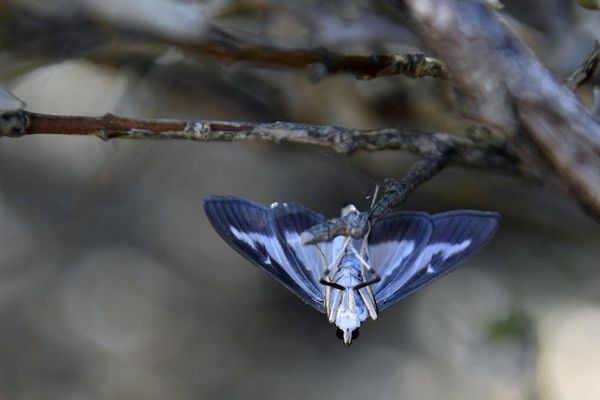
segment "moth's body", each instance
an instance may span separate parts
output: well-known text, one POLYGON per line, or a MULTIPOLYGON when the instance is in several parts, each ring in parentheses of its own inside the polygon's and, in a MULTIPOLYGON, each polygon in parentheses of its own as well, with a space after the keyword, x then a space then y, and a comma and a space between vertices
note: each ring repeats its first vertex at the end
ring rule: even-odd
MULTIPOLYGON (((469 256, 484 246, 494 234, 499 216, 493 212, 462 210, 432 215, 421 212, 400 212, 387 215, 370 227, 369 233, 359 240, 342 236, 318 245, 304 245, 301 236, 309 227, 326 222, 325 217, 297 203, 274 203, 268 208, 247 200, 229 196, 211 196, 205 199, 205 207, 208 218, 219 234, 231 247, 275 278, 284 286, 316 310, 325 314, 329 321, 337 326, 340 338, 348 345, 358 334, 358 327, 368 318, 377 319, 379 313, 438 278, 452 271, 469 256)), ((357 211, 353 206, 342 208, 342 215, 357 211)))
MULTIPOLYGON (((381 279, 368 263, 366 240, 351 240, 345 237, 337 237, 331 243, 331 252, 334 257, 333 265, 324 270, 320 283, 324 285, 325 293, 324 302, 326 312, 329 322, 334 323, 338 329, 338 335, 345 343, 350 346, 352 339, 357 338, 359 325, 370 316, 373 320, 377 319, 377 304, 370 286, 381 279)), ((356 208, 352 204, 342 209, 342 216, 350 212, 355 212, 356 208)))
MULTIPOLYGON (((329 291, 329 293, 325 300, 327 302, 326 306, 329 321, 337 326, 343 332, 343 339, 346 344, 350 344, 352 337, 352 332, 359 328, 360 324, 369 316, 366 305, 359 291, 366 292, 367 288, 359 289, 353 289, 364 282, 363 275, 361 269, 361 261, 347 248, 337 271, 333 274, 332 281, 338 285, 343 287, 344 291, 330 286, 325 289, 329 291)), ((372 301, 369 297, 366 301, 372 301)))

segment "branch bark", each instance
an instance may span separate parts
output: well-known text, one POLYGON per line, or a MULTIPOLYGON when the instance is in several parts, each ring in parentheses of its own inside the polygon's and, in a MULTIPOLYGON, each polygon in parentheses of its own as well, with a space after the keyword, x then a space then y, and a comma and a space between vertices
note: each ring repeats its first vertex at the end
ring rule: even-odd
POLYGON ((391 128, 366 130, 285 122, 261 123, 248 122, 193 120, 186 121, 172 120, 144 120, 123 118, 108 114, 102 117, 63 116, 40 114, 23 111, 0 117, 0 132, 7 136, 17 137, 40 134, 79 135, 95 136, 103 140, 119 138, 126 139, 174 139, 206 142, 215 141, 233 141, 256 140, 279 143, 299 143, 328 147, 340 154, 349 154, 357 150, 376 151, 393 149, 404 150, 420 155, 428 155, 451 147, 453 151, 448 157, 448 163, 479 168, 531 178, 539 177, 539 172, 519 159, 506 145, 504 141, 491 138, 476 140, 446 133, 391 128))
POLYGON ((458 94, 456 101, 465 115, 501 129, 512 138, 514 148, 524 158, 537 154, 588 213, 600 220, 600 124, 577 99, 568 88, 560 84, 523 43, 512 34, 493 11, 480 2, 465 0, 405 0, 393 2, 410 15, 426 45, 445 62, 453 77, 452 82, 458 94), (534 150, 527 149, 522 143, 530 143, 534 150))
POLYGON ((133 55, 155 57, 158 50, 164 51, 164 47, 157 47, 156 43, 172 46, 195 58, 210 56, 226 65, 241 62, 271 67, 277 66, 307 71, 312 79, 319 80, 330 74, 338 74, 342 73, 354 75, 358 79, 367 80, 388 76, 403 76, 415 79, 427 77, 445 79, 449 77, 445 65, 437 59, 421 53, 397 54, 377 54, 369 55, 343 54, 320 47, 311 50, 260 45, 243 42, 231 37, 221 37, 195 41, 176 40, 171 38, 156 37, 154 42, 144 45, 137 43, 127 43, 114 47, 100 49, 88 53, 86 58, 99 62, 124 59, 133 55))
POLYGON ((369 221, 371 225, 375 223, 396 206, 404 202, 415 189, 420 185, 430 179, 447 166, 454 148, 448 147, 447 148, 428 154, 421 160, 414 164, 409 172, 403 178, 399 180, 391 178, 386 181, 386 191, 382 197, 369 211, 369 221))

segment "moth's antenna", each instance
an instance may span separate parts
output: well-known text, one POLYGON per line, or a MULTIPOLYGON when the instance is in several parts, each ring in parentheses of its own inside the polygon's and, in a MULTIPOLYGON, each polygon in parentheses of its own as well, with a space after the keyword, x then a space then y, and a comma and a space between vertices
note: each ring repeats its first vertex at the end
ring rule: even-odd
MULTIPOLYGON (((324 304, 326 310, 326 314, 328 317, 328 319, 331 319, 330 299, 331 293, 331 288, 330 286, 326 286, 326 291, 325 295, 324 304)), ((318 251, 321 257, 323 263, 324 273, 323 271, 324 274, 329 270, 327 261, 324 253, 318 244, 314 244, 318 251)), ((322 279, 328 279, 328 275, 323 275, 322 279)))
POLYGON ((371 210, 374 206, 376 202, 378 195, 379 188, 379 184, 376 184, 373 196, 372 197, 372 201, 370 207, 371 210))
POLYGON ((330 161, 338 167, 341 172, 345 172, 356 188, 360 191, 362 198, 369 198, 368 189, 366 189, 361 181, 365 180, 369 181, 368 186, 373 183, 377 184, 377 179, 362 168, 351 164, 346 157, 341 159, 322 150, 318 149, 313 149, 314 152, 330 161))

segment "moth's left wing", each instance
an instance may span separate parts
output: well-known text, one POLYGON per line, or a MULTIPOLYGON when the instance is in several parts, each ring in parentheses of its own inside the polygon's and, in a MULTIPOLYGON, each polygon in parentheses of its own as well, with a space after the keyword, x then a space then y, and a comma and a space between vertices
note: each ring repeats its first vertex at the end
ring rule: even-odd
POLYGON ((430 216, 433 223, 433 231, 426 246, 407 260, 404 269, 406 273, 397 277, 396 281, 388 283, 385 292, 375 296, 380 311, 411 294, 422 287, 452 271, 464 260, 487 244, 496 230, 500 214, 494 212, 472 211, 464 211, 454 211, 430 216))
POLYGON ((302 264, 298 263, 291 250, 282 238, 277 227, 277 217, 272 208, 267 208, 248 200, 231 196, 210 196, 204 199, 205 210, 209 220, 221 238, 244 257, 277 279, 281 284, 320 312, 324 312, 323 297, 321 285, 315 283, 302 264))
POLYGON ((322 284, 319 283, 325 268, 324 262, 330 265, 333 261, 332 246, 332 242, 322 242, 317 245, 303 245, 301 241, 301 236, 303 232, 312 227, 325 221, 324 216, 309 209, 298 203, 273 203, 271 206, 271 218, 274 229, 286 249, 288 258, 293 259, 302 271, 307 280, 308 280, 324 294, 322 284))

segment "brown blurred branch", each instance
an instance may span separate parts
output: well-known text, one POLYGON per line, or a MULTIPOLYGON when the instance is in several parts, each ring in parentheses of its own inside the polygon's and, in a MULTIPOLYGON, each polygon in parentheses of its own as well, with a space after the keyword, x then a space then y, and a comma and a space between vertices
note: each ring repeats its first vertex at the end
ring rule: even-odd
POLYGON ((446 79, 447 71, 443 63, 436 59, 422 54, 374 55, 349 55, 337 53, 323 48, 319 48, 312 50, 280 48, 245 44, 237 44, 229 40, 225 42, 172 42, 177 47, 191 54, 203 54, 212 56, 226 63, 232 63, 242 61, 270 65, 278 65, 292 68, 309 70, 314 78, 321 79, 325 74, 344 73, 352 74, 359 79, 371 79, 384 76, 403 75, 412 78, 432 77, 446 79))
MULTIPOLYGON (((323 47, 312 49, 296 48, 291 44, 277 46, 256 35, 248 35, 251 39, 239 37, 219 27, 212 18, 204 13, 206 7, 199 4, 182 4, 195 22, 188 21, 180 27, 174 19, 175 10, 165 9, 167 21, 163 18, 160 25, 149 22, 159 17, 161 11, 151 7, 142 7, 137 15, 121 15, 110 2, 95 2, 91 5, 80 5, 78 12, 66 18, 63 14, 42 16, 25 12, 27 7, 16 2, 11 7, 24 13, 26 17, 36 20, 38 32, 19 32, 17 24, 9 36, 13 52, 29 60, 44 54, 42 58, 71 57, 75 54, 87 57, 97 62, 108 60, 127 61, 127 56, 146 56, 153 61, 167 45, 194 57, 211 56, 226 64, 244 62, 308 70, 316 80, 327 74, 349 73, 360 79, 371 79, 384 76, 401 75, 413 78, 431 77, 447 78, 447 70, 439 60, 420 54, 356 55, 336 53, 323 47), (79 44, 73 43, 73 37, 95 39, 83 41, 79 44)), ((370 18, 368 22, 379 26, 362 26, 360 32, 365 33, 386 26, 384 33, 391 37, 404 30, 379 16, 370 18)), ((357 22, 351 27, 356 29, 367 22, 357 22)))
MULTIPOLYGON (((273 67, 277 66, 308 71, 312 79, 319 80, 330 74, 344 73, 353 75, 358 79, 367 80, 380 77, 402 75, 414 79, 428 77, 448 79, 448 72, 443 63, 434 58, 421 53, 408 54, 364 55, 341 54, 322 47, 310 50, 268 46, 246 43, 231 37, 221 37, 203 41, 188 41, 160 38, 147 46, 141 46, 136 43, 122 44, 118 47, 105 48, 88 53, 86 57, 97 62, 103 62, 121 59, 125 60, 134 56, 157 57, 157 43, 166 44, 182 51, 189 56, 197 58, 204 56, 210 56, 226 65, 242 62, 262 66, 273 67)), ((165 49, 161 45, 160 50, 165 49)))
POLYGON ((538 173, 514 155, 504 142, 490 137, 480 140, 444 133, 392 128, 365 130, 284 122, 262 123, 246 122, 194 120, 189 121, 167 120, 143 120, 123 118, 108 114, 102 117, 87 117, 48 115, 22 111, 3 115, 0 119, 0 132, 4 132, 4 136, 17 137, 36 134, 83 135, 99 137, 104 140, 117 138, 132 139, 181 139, 206 142, 213 141, 226 141, 259 140, 278 143, 300 143, 328 147, 341 154, 349 154, 357 150, 374 151, 392 149, 405 150, 422 156, 442 151, 449 148, 453 150, 448 157, 448 163, 531 177, 538 173))
POLYGON ((521 158, 535 162, 536 157, 548 167, 589 214, 600 220, 600 124, 578 100, 568 88, 560 84, 523 43, 510 32, 493 11, 480 2, 467 0, 395 0, 399 10, 408 13, 426 45, 444 61, 452 74, 452 81, 457 93, 457 103, 465 115, 501 129, 511 138, 512 146, 521 158))

